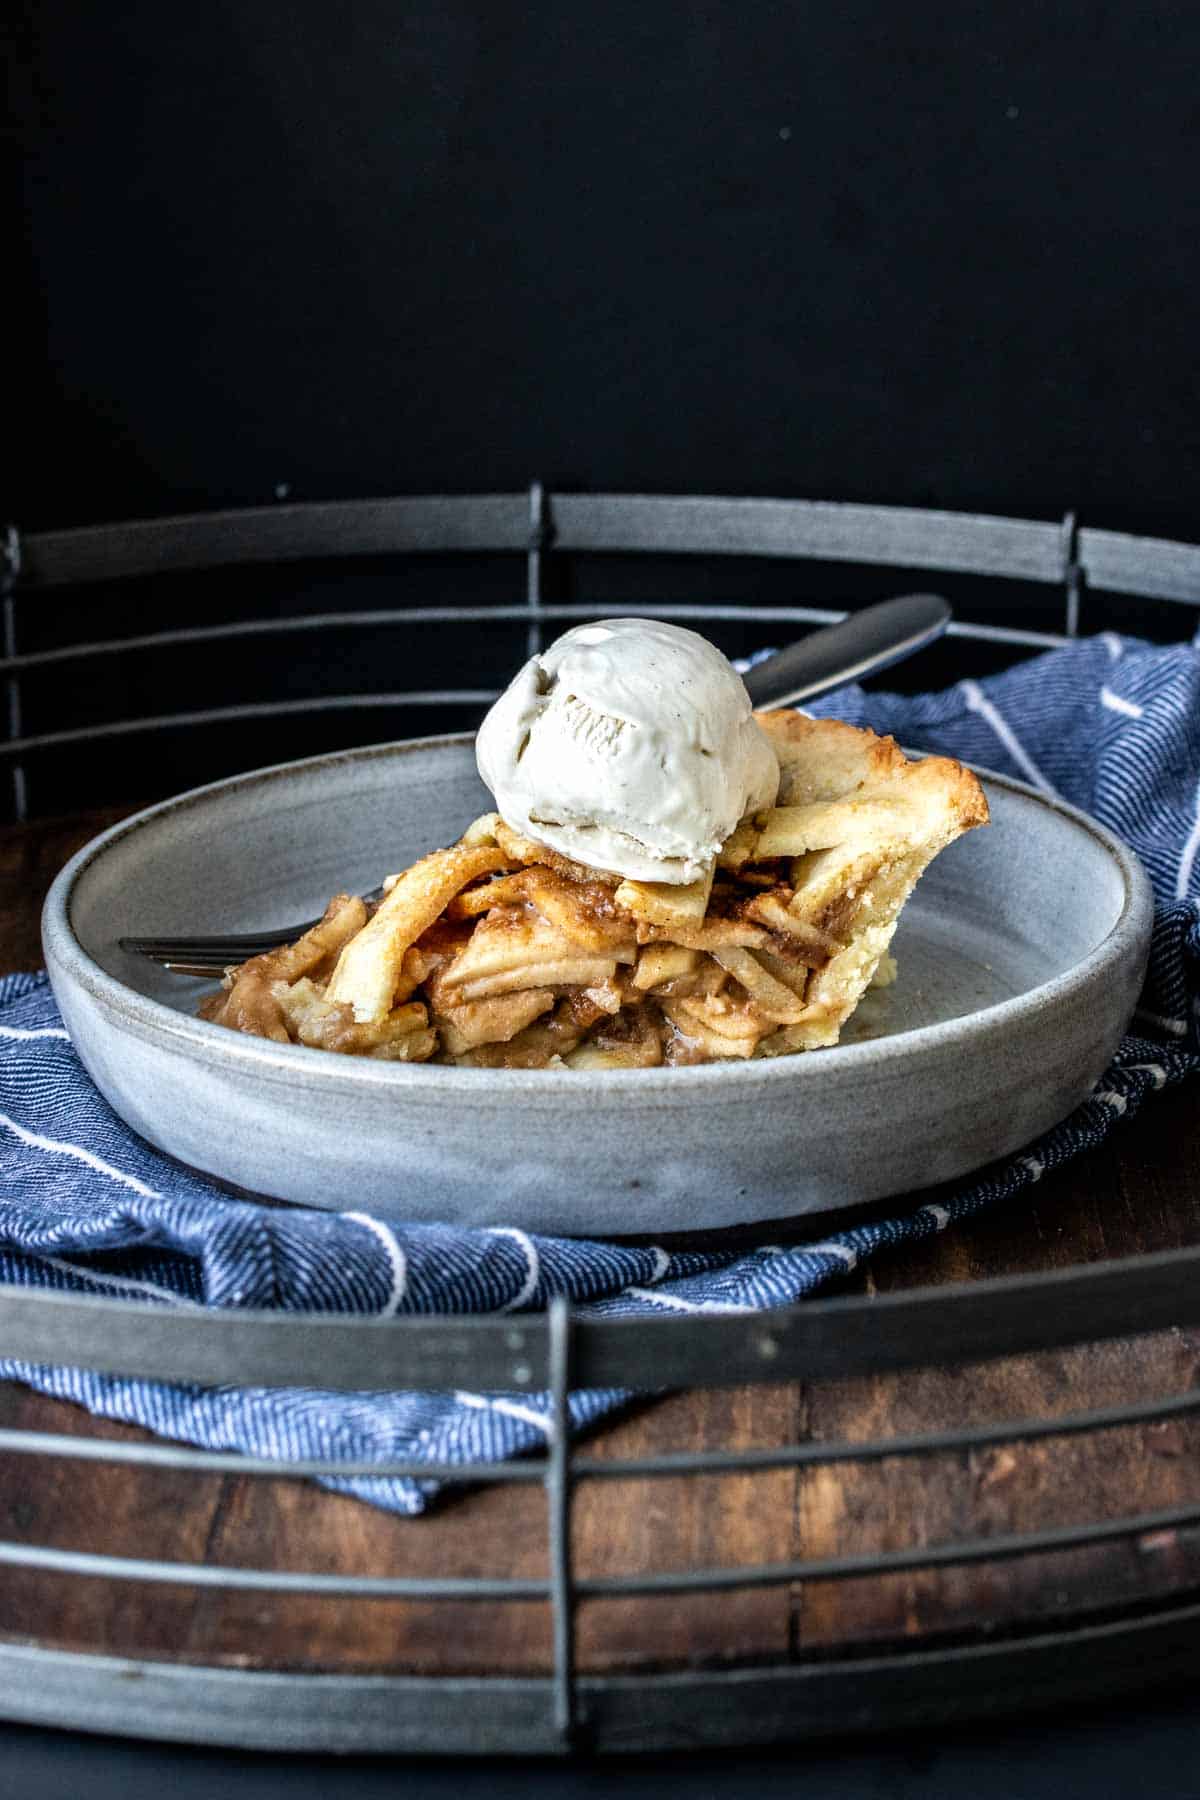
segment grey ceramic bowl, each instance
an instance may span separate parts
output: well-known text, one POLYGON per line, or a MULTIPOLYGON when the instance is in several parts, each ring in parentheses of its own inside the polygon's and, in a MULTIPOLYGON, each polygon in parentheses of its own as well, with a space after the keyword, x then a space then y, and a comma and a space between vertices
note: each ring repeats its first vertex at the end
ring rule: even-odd
POLYGON ((336 890, 367 888, 432 847, 450 842, 490 801, 475 772, 470 737, 397 743, 280 766, 205 787, 139 814, 92 841, 59 875, 45 903, 44 949, 54 991, 80 1057, 115 1109, 150 1142, 188 1164, 266 1196, 325 1207, 577 1234, 685 1231, 841 1208, 958 1176, 1021 1146, 1066 1116, 1099 1078, 1132 1011, 1144 972, 1153 915, 1149 884, 1132 854, 1096 823, 1005 778, 985 779, 994 824, 959 841, 934 863, 905 912, 894 945, 901 969, 897 985, 868 995, 838 1048, 786 1059, 677 1069, 612 1072, 495 1072, 360 1060, 239 1035, 192 1016, 206 984, 175 977, 117 947, 121 935, 258 929, 315 915, 336 890))

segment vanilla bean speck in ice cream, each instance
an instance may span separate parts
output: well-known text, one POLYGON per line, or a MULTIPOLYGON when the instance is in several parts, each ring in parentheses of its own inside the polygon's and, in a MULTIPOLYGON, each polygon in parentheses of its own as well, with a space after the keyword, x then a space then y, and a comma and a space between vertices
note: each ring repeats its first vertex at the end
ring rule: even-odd
POLYGON ((716 647, 692 631, 661 622, 622 617, 578 627, 526 663, 482 722, 476 748, 479 771, 510 827, 582 863, 638 880, 685 884, 703 877, 723 843, 746 814, 774 804, 780 781, 775 749, 753 718, 750 700, 739 675, 716 647))

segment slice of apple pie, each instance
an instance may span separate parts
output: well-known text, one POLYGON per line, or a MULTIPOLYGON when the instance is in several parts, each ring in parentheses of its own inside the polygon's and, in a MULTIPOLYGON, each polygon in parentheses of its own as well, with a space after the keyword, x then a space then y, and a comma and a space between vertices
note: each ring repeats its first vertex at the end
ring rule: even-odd
POLYGON ((976 777, 948 758, 907 759, 892 740, 844 724, 782 711, 758 716, 782 766, 778 804, 742 820, 703 879, 686 886, 639 882, 583 866, 510 829, 497 813, 480 817, 453 848, 435 851, 385 884, 385 896, 373 911, 356 897, 336 896, 321 921, 296 942, 227 971, 223 989, 204 1003, 201 1016, 238 1030, 354 1055, 492 1068, 636 1068, 789 1054, 833 1045, 868 985, 890 975, 888 948, 902 907, 931 858, 963 832, 987 821, 987 804, 976 777))

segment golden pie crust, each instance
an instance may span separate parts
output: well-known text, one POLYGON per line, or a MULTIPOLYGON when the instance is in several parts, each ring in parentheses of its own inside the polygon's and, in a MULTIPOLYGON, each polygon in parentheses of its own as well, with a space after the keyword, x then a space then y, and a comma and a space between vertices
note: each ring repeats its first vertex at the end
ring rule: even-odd
POLYGON ((987 803, 976 777, 950 758, 907 759, 892 740, 842 723, 781 711, 757 716, 782 765, 778 803, 740 822, 706 878, 687 887, 638 882, 584 867, 512 831, 496 813, 480 817, 455 846, 431 854, 387 882, 383 900, 372 910, 356 897, 337 895, 319 924, 292 944, 227 971, 222 990, 204 1002, 201 1016, 240 1031, 376 1059, 494 1068, 634 1068, 775 1056, 832 1046, 866 989, 895 972, 887 951, 903 905, 932 857, 964 832, 988 821, 987 803))

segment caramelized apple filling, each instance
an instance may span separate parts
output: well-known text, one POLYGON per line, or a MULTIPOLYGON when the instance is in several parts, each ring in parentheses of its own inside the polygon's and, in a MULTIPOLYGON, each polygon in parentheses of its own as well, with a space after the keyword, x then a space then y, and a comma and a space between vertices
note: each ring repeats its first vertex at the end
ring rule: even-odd
POLYGON ((227 971, 222 990, 202 1003, 201 1016, 236 1030, 350 1055, 487 1068, 637 1068, 772 1056, 831 1046, 868 985, 895 977, 889 946, 901 908, 926 865, 952 839, 988 818, 976 778, 948 759, 907 760, 889 738, 783 711, 759 717, 776 748, 783 773, 778 805, 739 823, 705 878, 686 886, 630 881, 582 866, 514 832, 495 813, 478 818, 455 846, 434 852, 388 882, 378 906, 339 894, 318 924, 295 942, 227 971))

